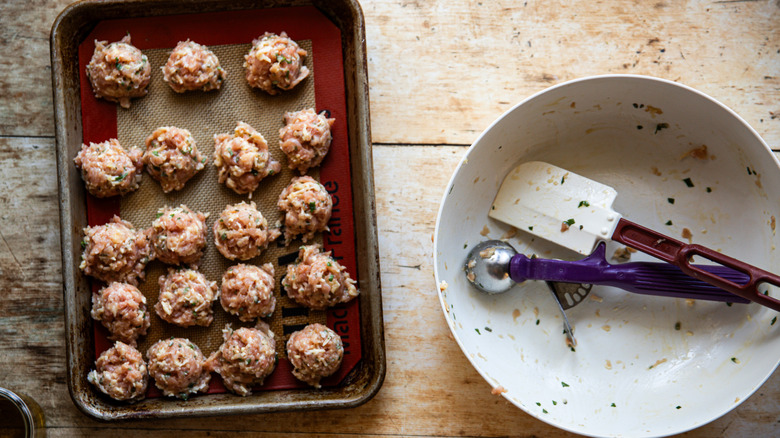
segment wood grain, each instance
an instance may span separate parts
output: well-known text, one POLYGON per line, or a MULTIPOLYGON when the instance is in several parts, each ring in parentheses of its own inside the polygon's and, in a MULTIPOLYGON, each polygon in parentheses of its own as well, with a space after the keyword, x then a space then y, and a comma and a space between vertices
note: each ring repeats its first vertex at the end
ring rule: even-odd
POLYGON ((680 82, 711 95, 736 111, 776 150, 780 144, 780 80, 780 33, 776 31, 780 12, 777 1, 738 2, 684 1, 604 1, 578 2, 567 0, 533 1, 396 1, 362 2, 366 17, 373 137, 377 143, 425 143, 470 144, 494 118, 532 94, 558 83, 590 75, 611 74, 634 74, 649 75, 680 82))
POLYGON ((59 13, 71 1, 65 0, 12 0, 0 2, 0 61, 0 130, 0 135, 29 136, 54 136, 53 113, 53 104, 51 84, 51 68, 48 37, 52 24, 59 13))
MULTIPOLYGON (((255 415, 246 417, 100 423, 81 414, 71 402, 65 381, 58 212, 48 42, 49 27, 67 0, 13 0, 0 4, 0 158, 0 350, 0 385, 31 395, 44 408, 50 436, 115 436, 129 433, 164 436, 185 432, 194 436, 225 436, 237 434, 268 437, 441 437, 464 436, 498 437, 573 436, 536 420, 490 392, 490 387, 472 368, 452 338, 440 310, 432 272, 432 239, 436 212, 447 181, 469 144, 495 117, 529 95, 561 81, 592 74, 611 73, 647 74, 679 81, 712 95, 742 115, 776 150, 780 145, 780 60, 779 10, 777 1, 743 2, 622 2, 614 0, 591 2, 430 1, 382 0, 362 2, 367 24, 376 189, 388 371, 380 393, 365 405, 349 410, 255 415)), ((734 411, 682 437, 780 436, 780 372, 776 372, 766 384, 734 411)))

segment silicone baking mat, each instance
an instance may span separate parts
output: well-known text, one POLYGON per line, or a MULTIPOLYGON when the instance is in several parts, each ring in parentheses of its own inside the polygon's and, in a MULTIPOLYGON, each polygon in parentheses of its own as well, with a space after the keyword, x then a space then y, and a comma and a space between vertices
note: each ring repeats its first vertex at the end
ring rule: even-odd
MULTIPOLYGON (((231 133, 239 120, 250 124, 266 138, 271 153, 282 165, 282 173, 264 179, 251 198, 271 226, 281 218, 276 203, 280 192, 297 173, 288 169, 286 159, 278 146, 284 113, 309 108, 328 112, 336 121, 332 128, 333 140, 330 151, 320 168, 308 173, 324 185, 332 196, 334 207, 328 231, 316 238, 355 278, 357 263, 355 250, 340 31, 312 6, 264 10, 156 17, 100 22, 78 49, 81 80, 83 139, 85 143, 117 138, 124 147, 144 147, 144 140, 159 126, 174 126, 191 131, 201 155, 208 158, 207 166, 180 191, 163 194, 158 182, 145 173, 140 189, 122 198, 100 199, 87 196, 87 212, 89 225, 102 225, 115 214, 141 228, 149 227, 160 207, 184 204, 196 211, 208 213, 209 243, 198 268, 210 280, 220 284, 222 275, 229 266, 239 263, 226 260, 214 247, 211 226, 226 205, 251 200, 247 195, 238 195, 217 181, 217 173, 213 164, 214 134, 231 133), (117 41, 129 33, 133 44, 147 56, 152 67, 152 77, 148 96, 133 100, 130 110, 94 97, 84 70, 94 51, 94 40, 117 41), (248 86, 244 77, 243 57, 250 49, 252 40, 266 32, 281 34, 283 30, 309 53, 304 62, 312 74, 293 90, 274 96, 248 86), (220 91, 176 93, 163 81, 160 68, 177 42, 188 39, 210 47, 228 74, 220 91)), ((292 376, 290 363, 286 360, 285 345, 291 333, 312 322, 324 322, 341 335, 344 343, 344 360, 337 374, 323 380, 323 386, 338 385, 360 359, 359 297, 351 302, 325 311, 312 311, 296 304, 286 296, 279 282, 289 264, 295 260, 301 241, 297 240, 285 246, 281 237, 259 256, 245 263, 272 263, 275 269, 277 306, 273 315, 266 319, 276 336, 279 362, 275 371, 258 390, 300 388, 307 387, 292 376)), ((218 348, 222 341, 222 330, 228 323, 234 328, 253 325, 226 313, 215 300, 213 323, 208 327, 180 328, 164 322, 153 312, 149 333, 138 341, 138 348, 142 353, 159 338, 185 337, 197 344, 206 356, 218 348)), ((157 260, 147 266, 146 279, 139 287, 146 297, 150 312, 157 301, 158 287, 157 280, 168 268, 157 260)), ((96 355, 110 347, 105 329, 96 322, 95 335, 96 355)), ((224 392, 219 376, 214 374, 209 392, 224 392)), ((159 392, 151 385, 148 397, 158 396, 159 392)), ((99 281, 93 281, 93 291, 103 286, 99 281)))

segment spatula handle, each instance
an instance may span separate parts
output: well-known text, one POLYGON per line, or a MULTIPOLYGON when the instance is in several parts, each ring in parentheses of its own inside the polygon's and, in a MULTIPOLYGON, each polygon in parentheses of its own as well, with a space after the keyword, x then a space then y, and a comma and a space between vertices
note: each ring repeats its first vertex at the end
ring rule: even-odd
POLYGON ((765 283, 780 286, 780 276, 774 274, 700 245, 694 244, 687 244, 622 218, 618 222, 611 239, 677 266, 685 273, 690 276, 777 311, 780 311, 780 300, 758 292, 758 284, 765 283), (742 285, 729 280, 715 273, 709 272, 691 264, 690 259, 694 256, 701 256, 708 260, 745 274, 750 278, 742 285))

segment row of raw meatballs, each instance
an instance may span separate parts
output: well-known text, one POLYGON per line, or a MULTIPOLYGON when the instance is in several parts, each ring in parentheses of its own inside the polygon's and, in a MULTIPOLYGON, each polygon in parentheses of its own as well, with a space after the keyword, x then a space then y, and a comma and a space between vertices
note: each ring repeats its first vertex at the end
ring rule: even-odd
MULTIPOLYGON (((160 339, 147 350, 147 362, 137 349, 119 340, 97 358, 96 369, 88 373, 88 380, 102 392, 115 400, 133 402, 143 399, 146 395, 149 375, 154 381, 155 385, 166 396, 187 399, 194 394, 207 392, 212 372, 219 373, 227 390, 246 397, 273 372, 277 363, 275 336, 266 323, 259 320, 256 327, 233 330, 228 324, 223 331, 223 344, 206 359, 197 345, 185 338, 160 339)), ((337 371, 343 359, 343 344, 339 335, 324 325, 315 323, 293 333, 286 344, 287 355, 293 367, 293 373, 296 378, 319 389, 321 378, 329 376, 337 371)))
MULTIPOLYGON (((190 131, 170 126, 157 128, 145 141, 145 151, 134 147, 125 149, 116 138, 100 143, 83 144, 74 161, 90 194, 99 198, 123 195, 135 190, 139 187, 144 166, 151 177, 158 181, 164 193, 182 189, 189 180, 205 167, 208 158, 202 156, 190 131)), ((215 147, 213 164, 218 168, 218 181, 239 194, 252 194, 265 177, 280 173, 281 165, 269 152, 268 144, 262 135, 247 123, 238 122, 234 132, 214 135, 215 147)), ((304 174, 311 168, 319 166, 329 151, 332 140, 331 127, 335 120, 310 108, 285 114, 285 126, 280 129, 280 148, 287 158, 289 168, 304 174)))
MULTIPOLYGON (((131 38, 128 34, 118 42, 96 41, 92 58, 86 68, 86 73, 96 97, 119 103, 124 108, 130 108, 131 99, 146 96, 151 79, 151 67, 147 57, 131 43, 131 38)), ((309 75, 309 70, 304 64, 305 51, 283 31, 278 35, 267 32, 252 42, 252 48, 244 57, 245 76, 249 86, 261 89, 271 95, 276 95, 283 91, 292 89, 309 75)), ((177 93, 197 90, 208 91, 220 89, 227 76, 216 55, 206 47, 189 40, 179 42, 170 54, 166 64, 161 67, 165 81, 177 93)))
MULTIPOLYGON (((240 264, 230 267, 223 275, 220 288, 195 269, 172 268, 158 279, 159 289, 157 302, 154 306, 155 313, 164 321, 181 327, 208 326, 213 322, 213 302, 219 299, 223 309, 245 322, 272 316, 276 306, 273 264, 267 263, 259 267, 251 264, 240 264)), ((344 267, 335 260, 329 252, 321 252, 318 245, 301 246, 297 262, 289 264, 281 284, 288 296, 298 304, 317 310, 322 310, 351 300, 359 294, 354 281, 344 267)), ((112 282, 93 294, 91 316, 109 330, 109 339, 135 345, 138 338, 146 334, 151 323, 146 298, 135 285, 121 282, 112 282)))

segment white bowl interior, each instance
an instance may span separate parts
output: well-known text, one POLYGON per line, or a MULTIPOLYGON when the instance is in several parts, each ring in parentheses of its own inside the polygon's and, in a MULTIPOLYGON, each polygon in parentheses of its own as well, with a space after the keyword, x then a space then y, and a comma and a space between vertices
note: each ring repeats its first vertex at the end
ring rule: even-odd
MULTIPOLYGON (((628 219, 682 240, 683 227, 689 229, 695 241, 773 272, 779 271, 774 224, 780 213, 780 174, 776 157, 753 129, 729 109, 697 91, 668 81, 638 76, 600 76, 561 84, 529 98, 503 115, 474 142, 453 176, 443 198, 436 224, 434 262, 441 303, 453 334, 467 357, 491 386, 504 388, 506 398, 529 414, 565 430, 593 436, 661 436, 682 432, 710 422, 740 404, 768 378, 780 359, 780 323, 774 324, 777 313, 755 304, 743 305, 644 296, 595 285, 590 298, 567 312, 579 345, 572 352, 562 333, 562 319, 543 282, 527 282, 502 295, 485 296, 470 286, 461 268, 470 247, 489 238, 508 240, 519 252, 551 258, 572 259, 578 255, 488 218, 487 212, 504 177, 515 165, 532 160, 545 161, 614 187, 619 192, 614 208, 628 219), (706 145, 708 158, 683 157, 689 150, 706 145)), ((631 259, 657 261, 638 252, 631 259)), ((609 242, 608 255, 620 246, 609 242)))

